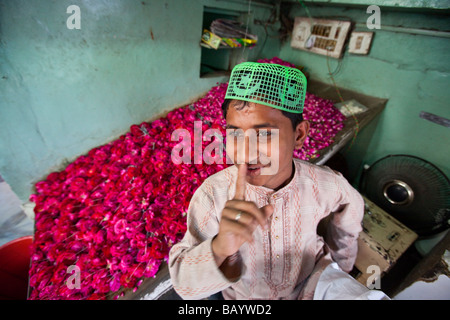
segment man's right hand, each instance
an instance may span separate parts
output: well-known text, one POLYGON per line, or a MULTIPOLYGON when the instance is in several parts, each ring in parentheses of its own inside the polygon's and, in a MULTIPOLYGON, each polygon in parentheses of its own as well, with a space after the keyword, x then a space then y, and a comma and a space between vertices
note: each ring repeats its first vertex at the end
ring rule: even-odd
POLYGON ((259 209, 254 202, 249 201, 245 201, 245 189, 247 170, 247 164, 238 165, 238 174, 236 182, 236 190, 235 197, 227 202, 224 209, 223 209, 218 233, 212 242, 212 248, 218 267, 224 262, 226 258, 238 252, 239 248, 246 242, 253 242, 253 233, 259 225, 265 230, 268 226, 268 218, 273 214, 273 206, 269 204, 259 209))

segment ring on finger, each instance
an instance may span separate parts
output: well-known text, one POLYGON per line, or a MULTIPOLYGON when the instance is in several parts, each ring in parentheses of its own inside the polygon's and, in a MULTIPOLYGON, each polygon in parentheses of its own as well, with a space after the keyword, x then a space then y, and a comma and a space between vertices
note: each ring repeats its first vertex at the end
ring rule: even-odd
POLYGON ((243 212, 241 211, 240 211, 236 214, 235 221, 239 221, 241 217, 243 212))

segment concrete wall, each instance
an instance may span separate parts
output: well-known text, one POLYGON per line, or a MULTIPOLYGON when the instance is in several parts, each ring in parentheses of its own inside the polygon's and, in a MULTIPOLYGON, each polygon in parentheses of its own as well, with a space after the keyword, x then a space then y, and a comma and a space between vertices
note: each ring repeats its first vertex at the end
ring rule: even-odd
MULTIPOLYGON (((290 41, 283 44, 280 53, 280 58, 306 66, 312 78, 331 84, 330 71, 338 86, 354 90, 372 96, 389 99, 386 108, 378 119, 360 132, 354 145, 345 154, 349 164, 354 182, 358 180, 358 176, 364 163, 371 164, 382 157, 391 154, 409 154, 423 158, 433 163, 450 176, 450 129, 419 118, 419 112, 426 111, 450 119, 450 38, 411 34, 404 28, 415 29, 428 29, 436 31, 450 31, 450 21, 448 17, 448 10, 414 9, 394 9, 381 6, 381 30, 368 30, 365 24, 370 15, 366 13, 367 6, 345 6, 339 1, 339 6, 327 4, 307 4, 312 17, 331 17, 347 18, 356 23, 355 31, 374 31, 375 35, 369 55, 363 56, 349 54, 347 50, 341 60, 330 58, 320 55, 294 49, 290 47, 290 41), (399 32, 387 31, 387 26, 400 27, 399 32)), ((307 15, 304 7, 296 3, 289 11, 290 18, 307 15)))
MULTIPOLYGON (((5 0, 0 2, 0 173, 23 202, 27 200, 35 182, 45 178, 50 172, 61 169, 68 163, 93 148, 114 140, 127 131, 131 125, 153 119, 164 112, 189 103, 196 100, 218 82, 225 81, 224 77, 200 78, 200 42, 204 6, 213 7, 247 13, 248 7, 247 2, 200 0, 5 0), (81 29, 68 29, 66 23, 72 12, 66 13, 69 5, 76 5, 80 7, 81 29)), ((271 6, 255 5, 251 8, 250 30, 265 39, 264 27, 253 25, 253 19, 268 20, 272 11, 271 6)), ((270 57, 279 52, 279 40, 269 38, 263 50, 246 51, 250 59, 255 59, 255 54, 265 57, 270 57)))
MULTIPOLYGON (((95 147, 116 139, 133 124, 154 119, 165 112, 197 99, 218 82, 226 81, 225 77, 199 78, 201 51, 199 44, 204 6, 247 13, 249 6, 246 0, 32 0, 1 0, 0 5, 0 173, 22 201, 26 201, 35 183, 95 147), (81 12, 81 30, 69 30, 65 24, 70 15, 66 11, 69 5, 79 5, 81 12)), ((345 53, 342 60, 329 59, 330 68, 338 85, 367 94, 389 99, 387 107, 380 118, 360 133, 356 142, 346 154, 355 180, 364 163, 370 163, 388 154, 407 153, 428 159, 449 174, 450 133, 448 129, 419 118, 421 110, 450 118, 449 61, 450 44, 448 38, 425 36, 383 30, 384 25, 449 31, 448 10, 443 10, 442 2, 398 1, 388 1, 388 7, 381 7, 381 31, 377 29, 369 56, 356 56, 345 53), (406 6, 408 9, 393 9, 397 6, 406 6)), ((312 78, 330 83, 326 57, 292 49, 289 42, 283 43, 275 36, 280 22, 263 27, 254 20, 267 21, 273 12, 271 6, 252 1, 250 20, 250 31, 259 35, 261 47, 247 51, 249 61, 278 55, 288 61, 306 66, 312 78)), ((322 1, 306 2, 313 16, 346 17, 364 26, 368 16, 364 0, 352 1, 339 0, 330 3, 322 1)), ((288 14, 293 17, 305 14, 304 7, 297 1, 291 1, 288 14)))

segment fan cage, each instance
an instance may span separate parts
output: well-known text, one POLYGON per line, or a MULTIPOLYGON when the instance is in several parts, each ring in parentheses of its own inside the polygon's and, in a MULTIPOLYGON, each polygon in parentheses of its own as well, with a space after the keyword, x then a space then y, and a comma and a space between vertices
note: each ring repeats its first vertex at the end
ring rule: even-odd
POLYGON ((359 186, 361 193, 385 211, 414 231, 420 236, 428 236, 436 234, 449 228, 450 216, 450 183, 448 177, 438 167, 426 160, 415 156, 401 154, 387 156, 375 161, 370 167, 365 167, 361 176, 359 186), (392 201, 386 194, 387 187, 394 184, 404 187, 409 196, 404 201, 392 201), (398 169, 397 173, 392 168, 398 169))

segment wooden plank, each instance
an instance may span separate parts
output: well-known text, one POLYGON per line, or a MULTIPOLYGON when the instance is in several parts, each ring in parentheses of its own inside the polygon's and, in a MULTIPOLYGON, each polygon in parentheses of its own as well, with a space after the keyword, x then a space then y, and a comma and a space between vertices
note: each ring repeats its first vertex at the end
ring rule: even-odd
POLYGON ((416 233, 407 227, 380 208, 367 198, 363 197, 366 205, 366 208, 363 220, 363 230, 360 234, 358 241, 358 255, 354 266, 362 273, 355 278, 360 282, 365 285, 367 279, 373 274, 367 272, 368 268, 373 265, 379 267, 382 274, 389 271, 400 257, 418 237, 416 233))

